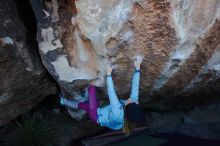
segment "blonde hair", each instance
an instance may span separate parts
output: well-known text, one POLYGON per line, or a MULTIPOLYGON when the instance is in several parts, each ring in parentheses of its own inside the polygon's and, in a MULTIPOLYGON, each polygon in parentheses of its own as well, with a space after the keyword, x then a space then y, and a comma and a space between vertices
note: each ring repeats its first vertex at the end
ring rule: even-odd
POLYGON ((135 127, 135 123, 130 121, 125 117, 127 116, 124 116, 124 120, 123 133, 124 133, 128 135, 131 135, 129 134, 133 133, 135 127))

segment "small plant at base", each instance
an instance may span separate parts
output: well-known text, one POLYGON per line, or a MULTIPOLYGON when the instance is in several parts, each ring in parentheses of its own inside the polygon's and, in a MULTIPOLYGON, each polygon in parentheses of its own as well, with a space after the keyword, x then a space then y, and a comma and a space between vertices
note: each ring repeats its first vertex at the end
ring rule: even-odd
POLYGON ((31 118, 26 118, 20 121, 16 121, 14 125, 10 127, 10 131, 11 131, 6 137, 5 142, 5 146, 53 146, 56 142, 57 139, 56 132, 55 128, 54 128, 49 120, 33 117, 31 118))

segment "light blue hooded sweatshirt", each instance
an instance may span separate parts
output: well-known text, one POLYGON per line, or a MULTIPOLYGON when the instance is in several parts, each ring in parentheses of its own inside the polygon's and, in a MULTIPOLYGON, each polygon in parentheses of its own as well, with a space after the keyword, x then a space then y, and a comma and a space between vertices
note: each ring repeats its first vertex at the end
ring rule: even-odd
MULTIPOLYGON (((110 104, 110 105, 100 108, 97 109, 98 117, 97 121, 101 126, 105 126, 111 129, 116 130, 123 128, 124 122, 124 106, 126 102, 126 100, 119 100, 115 92, 113 81, 111 76, 107 76, 107 88, 110 104)), ((132 82, 132 86, 130 98, 132 101, 138 103, 139 86, 140 76, 140 71, 138 70, 137 69, 134 73, 132 82)))

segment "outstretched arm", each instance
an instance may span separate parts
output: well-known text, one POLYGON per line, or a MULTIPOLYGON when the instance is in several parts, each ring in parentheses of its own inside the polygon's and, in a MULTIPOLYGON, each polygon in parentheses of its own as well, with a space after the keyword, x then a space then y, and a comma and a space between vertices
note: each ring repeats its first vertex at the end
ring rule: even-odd
POLYGON ((112 107, 113 108, 120 103, 117 96, 115 92, 114 86, 111 74, 114 67, 113 65, 107 65, 106 71, 107 73, 107 89, 110 102, 110 104, 112 107))
POLYGON ((140 66, 142 62, 143 58, 142 56, 137 56, 135 60, 134 61, 135 70, 132 81, 132 87, 131 91, 130 100, 132 100, 134 102, 138 103, 139 94, 139 90, 140 76, 140 66))

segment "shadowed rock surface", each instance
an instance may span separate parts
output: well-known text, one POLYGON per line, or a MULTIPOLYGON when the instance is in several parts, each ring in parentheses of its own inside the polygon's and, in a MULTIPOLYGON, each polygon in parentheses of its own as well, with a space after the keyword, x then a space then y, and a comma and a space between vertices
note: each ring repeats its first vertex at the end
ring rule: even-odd
MULTIPOLYGON (((0 25, 1 23, 0 32, 0 81, 1 79, 0 88, 0 126, 33 108, 38 103, 44 99, 47 96, 56 92, 56 88, 55 84, 51 79, 51 78, 43 67, 37 51, 37 43, 34 37, 35 37, 36 25, 31 26, 30 27, 31 23, 28 24, 21 20, 26 19, 25 21, 34 20, 34 14, 26 14, 29 18, 23 18, 19 15, 25 15, 21 13, 29 12, 28 10, 22 11, 18 4, 16 4, 14 0, 2 0, 0 3, 0 25)), ((31 6, 26 3, 23 7, 31 10, 31 6)), ((22 3, 20 0, 20 4, 22 3)))

